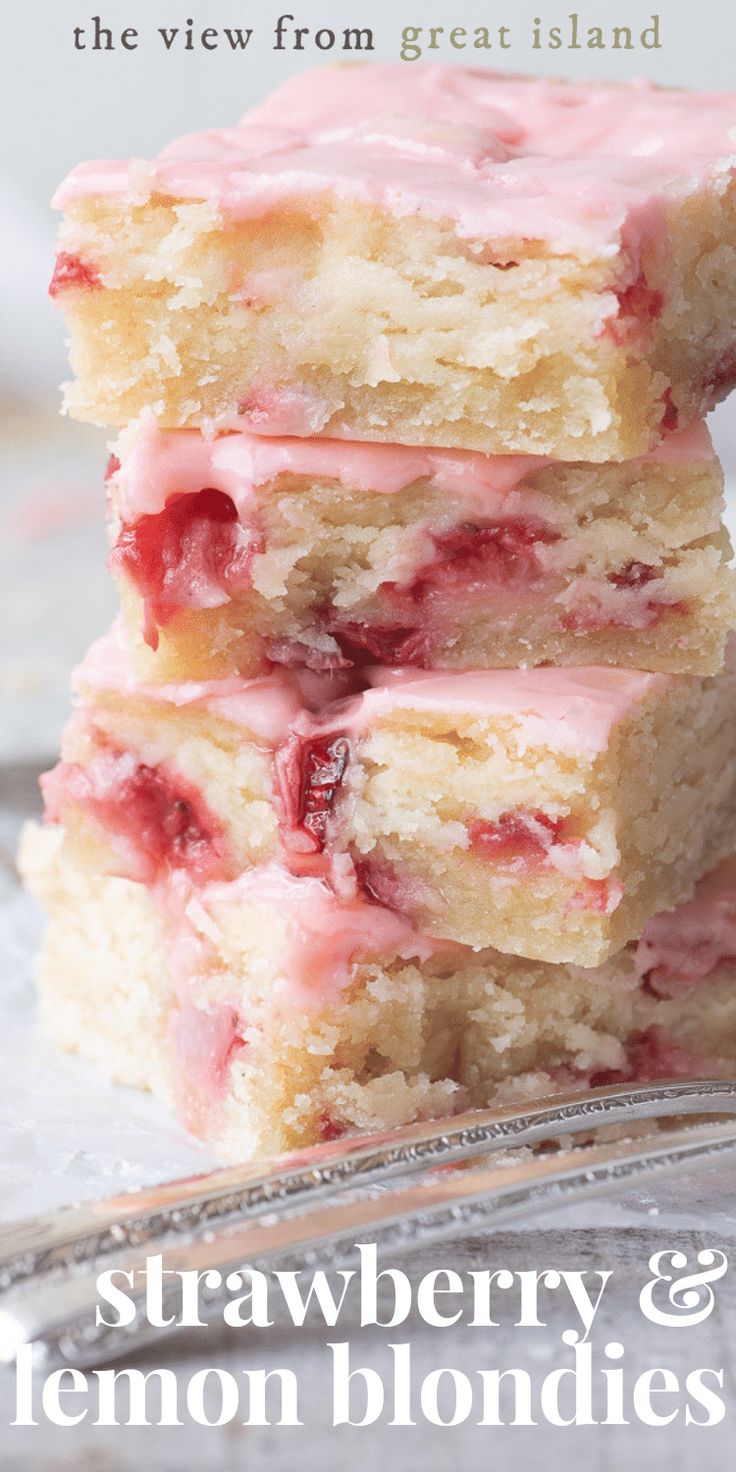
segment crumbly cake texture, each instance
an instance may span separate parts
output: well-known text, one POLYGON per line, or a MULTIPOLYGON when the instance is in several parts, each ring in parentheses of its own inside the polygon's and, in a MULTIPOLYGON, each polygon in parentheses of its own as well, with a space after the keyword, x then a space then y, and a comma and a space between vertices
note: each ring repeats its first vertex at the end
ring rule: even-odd
POLYGON ((209 1140, 222 1159, 234 1161, 330 1139, 354 1130, 379 1129, 475 1106, 532 1099, 565 1088, 632 1079, 736 1075, 736 864, 732 861, 702 883, 693 902, 652 922, 644 937, 595 970, 533 963, 487 950, 440 947, 376 904, 339 902, 319 879, 290 877, 275 868, 230 884, 213 884, 167 905, 142 883, 92 876, 65 860, 59 829, 32 827, 25 834, 22 862, 27 882, 50 917, 40 971, 43 1018, 58 1044, 92 1058, 110 1079, 149 1089, 174 1106, 187 1127, 209 1140))
POLYGON ((645 83, 580 85, 443 66, 366 66, 320 69, 293 77, 232 128, 182 138, 152 161, 90 163, 75 169, 56 195, 65 215, 51 291, 67 315, 74 377, 66 401, 73 416, 121 425, 151 406, 166 427, 201 426, 550 455, 571 460, 622 460, 646 452, 663 430, 698 419, 733 387, 736 367, 736 200, 733 182, 734 95, 658 90, 645 83))
POLYGON ((465 669, 521 665, 602 663, 676 672, 715 673, 722 665, 726 635, 736 622, 730 543, 722 522, 722 472, 703 423, 673 434, 643 459, 597 467, 525 457, 310 439, 269 439, 240 432, 206 441, 198 431, 161 431, 149 415, 116 445, 107 482, 113 523, 111 565, 121 592, 136 671, 143 680, 165 681, 261 674, 274 664, 323 670, 358 667, 367 663, 465 669))
POLYGON ((259 680, 155 687, 132 681, 120 637, 112 635, 95 646, 76 677, 82 699, 64 739, 61 763, 44 781, 48 817, 65 824, 78 864, 156 885, 176 871, 197 883, 236 878, 239 873, 276 857, 295 874, 324 876, 341 895, 356 888, 435 937, 545 960, 595 965, 638 934, 653 913, 687 897, 699 876, 736 843, 736 761, 732 743, 736 674, 732 667, 710 679, 603 668, 503 670, 437 674, 373 669, 368 689, 325 701, 324 676, 301 683, 290 673, 259 680))
POLYGON ((279 822, 273 799, 273 758, 292 722, 304 713, 301 692, 288 674, 250 681, 234 680, 151 688, 128 681, 128 664, 121 640, 114 636, 93 647, 74 679, 81 699, 63 732, 61 762, 41 779, 47 817, 65 824, 67 848, 89 872, 114 873, 152 885, 174 870, 186 871, 196 882, 236 877, 242 870, 272 856, 278 844, 279 822))

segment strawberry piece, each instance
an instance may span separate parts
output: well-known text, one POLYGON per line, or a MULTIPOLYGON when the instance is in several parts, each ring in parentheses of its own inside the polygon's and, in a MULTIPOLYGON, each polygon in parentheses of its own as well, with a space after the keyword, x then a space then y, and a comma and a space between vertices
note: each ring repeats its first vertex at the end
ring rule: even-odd
POLYGON ((175 1043, 180 1063, 187 1082, 206 1087, 216 1095, 224 1087, 229 1067, 234 1058, 247 1046, 239 1030, 239 1019, 236 1010, 227 1004, 198 1006, 190 1002, 184 1004, 177 1016, 174 1026, 175 1043))
POLYGON ((104 480, 107 481, 121 469, 121 463, 117 455, 111 454, 108 459, 104 475, 104 480))
POLYGON ((236 411, 242 426, 254 432, 278 436, 308 436, 316 433, 323 428, 329 416, 329 412, 321 399, 308 389, 295 387, 288 388, 275 385, 254 385, 246 395, 236 402, 236 411))
POLYGON ((619 346, 624 346, 641 337, 661 315, 664 308, 665 299, 661 290, 651 287, 648 283, 644 273, 641 269, 637 276, 624 287, 613 290, 619 307, 615 317, 608 318, 603 331, 619 346))
POLYGON ((651 565, 635 561, 631 561, 617 572, 612 573, 608 575, 608 581, 619 587, 634 588, 640 588, 656 578, 661 576, 661 572, 651 565))
POLYGON ((608 879, 593 879, 587 878, 583 880, 582 886, 572 898, 569 908, 585 911, 591 913, 606 914, 611 911, 612 903, 616 898, 616 893, 608 879))
POLYGON ((425 668, 431 664, 431 639, 428 631, 401 625, 368 625, 355 622, 348 622, 336 627, 330 627, 329 631, 337 642, 344 659, 350 666, 359 667, 376 662, 387 665, 406 666, 425 668))
POLYGON ((388 582, 381 585, 380 592, 390 597, 406 614, 406 618, 378 625, 340 622, 326 613, 325 625, 347 657, 356 665, 377 661, 383 664, 427 668, 432 666, 433 640, 429 626, 437 600, 446 599, 451 603, 490 587, 526 588, 535 582, 542 572, 537 554, 539 546, 557 541, 558 534, 541 523, 524 517, 501 523, 463 523, 450 530, 434 534, 435 556, 418 570, 408 586, 388 582))
POLYGON ((660 422, 660 432, 664 434, 672 432, 678 428, 679 422, 679 410, 672 397, 672 392, 669 387, 663 396, 662 401, 664 406, 662 416, 660 422))
POLYGON ((335 1120, 326 1110, 319 1117, 318 1123, 319 1135, 320 1141, 327 1143, 343 1138, 347 1132, 348 1127, 346 1123, 335 1120))
POLYGON ((316 674, 327 675, 334 675, 351 668, 353 661, 338 653, 333 653, 311 646, 304 641, 285 638, 271 637, 264 641, 266 656, 271 663, 302 671, 306 670, 316 674))
POLYGON ((207 1128, 211 1111, 226 1088, 231 1065, 249 1046, 242 1035, 242 1024, 236 1009, 227 1003, 198 1005, 189 997, 183 999, 170 1024, 170 1036, 177 1063, 174 1083, 178 1107, 190 1131, 200 1133, 207 1128))
POLYGON ((276 755, 275 763, 283 814, 282 826, 286 847, 302 853, 319 854, 323 852, 327 841, 329 821, 350 760, 350 742, 344 733, 333 733, 326 736, 311 739, 293 734, 276 755))
POLYGON ((237 402, 237 414, 248 422, 249 427, 255 428, 268 426, 278 405, 279 397, 277 393, 269 393, 265 391, 254 391, 237 402))
POLYGON ((48 290, 49 297, 54 298, 68 288, 88 289, 99 289, 102 285, 102 280, 96 267, 78 255, 62 251, 56 257, 53 274, 48 290))
POLYGON ((439 592, 462 596, 482 587, 493 586, 526 588, 539 577, 541 570, 537 548, 559 541, 559 534, 542 523, 522 517, 499 523, 462 523, 448 531, 433 535, 436 552, 432 560, 419 569, 410 585, 406 589, 394 584, 384 584, 383 588, 416 604, 425 603, 439 592))
POLYGON ((502 865, 532 862, 543 862, 553 844, 560 842, 563 834, 564 820, 560 818, 554 819, 540 811, 527 811, 520 809, 502 814, 497 820, 473 819, 468 825, 468 833, 471 852, 502 865))
POLYGON ((359 890, 369 899, 401 914, 407 914, 413 911, 419 898, 416 884, 410 877, 403 875, 391 861, 383 857, 358 855, 353 855, 354 869, 359 890))
POLYGON ((654 1026, 634 1036, 627 1043, 627 1064, 623 1070, 603 1070, 593 1074, 590 1079, 590 1086, 595 1087, 635 1081, 645 1082, 671 1078, 694 1078, 708 1076, 707 1062, 701 1057, 673 1042, 661 1028, 654 1026))
POLYGON ((144 599, 144 637, 152 649, 158 648, 158 633, 182 608, 212 608, 224 605, 235 594, 250 586, 250 569, 254 555, 263 550, 263 538, 256 529, 243 526, 231 498, 217 489, 205 488, 194 494, 171 497, 162 513, 142 516, 137 522, 123 525, 108 562, 113 573, 123 574, 135 584, 144 599))
MULTIPOLYGON (((639 631, 654 627, 667 614, 685 616, 690 614, 689 604, 683 600, 668 601, 654 589, 649 597, 624 599, 615 613, 604 610, 595 598, 588 598, 577 607, 567 610, 559 620, 560 627, 569 633, 592 633, 611 628, 624 628, 639 631)), ((663 573, 660 568, 637 561, 631 561, 618 570, 607 575, 607 582, 625 591, 637 592, 652 583, 661 581, 663 573)))
POLYGON ((171 870, 184 869, 199 881, 226 874, 229 866, 229 848, 220 821, 211 813, 198 788, 164 764, 154 767, 137 761, 132 753, 104 747, 87 767, 63 761, 42 779, 47 817, 54 822, 71 807, 81 808, 105 833, 120 859, 120 874, 150 884, 171 870))
POLYGON ((661 290, 650 287, 642 269, 636 278, 624 289, 616 291, 620 317, 636 318, 640 321, 655 321, 661 316, 664 306, 664 296, 661 290))

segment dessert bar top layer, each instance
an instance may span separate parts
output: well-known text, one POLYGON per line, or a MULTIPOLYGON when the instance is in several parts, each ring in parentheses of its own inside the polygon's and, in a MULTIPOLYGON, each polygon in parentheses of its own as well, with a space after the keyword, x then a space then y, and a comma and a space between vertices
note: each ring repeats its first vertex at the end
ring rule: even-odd
MULTIPOLYGON (((159 430, 154 414, 147 412, 121 436, 111 463, 116 511, 126 523, 162 511, 170 497, 213 486, 229 495, 241 516, 249 510, 248 493, 283 475, 332 480, 363 493, 395 494, 424 479, 451 496, 473 503, 477 511, 492 511, 497 500, 522 487, 526 478, 552 461, 544 457, 520 455, 488 455, 474 451, 421 448, 411 446, 311 438, 267 437, 241 431, 209 439, 196 430, 159 430)), ((704 421, 668 435, 637 462, 686 465, 708 462, 715 456, 710 435, 704 421)))
POLYGON ((399 65, 367 65, 314 70, 288 80, 234 127, 185 136, 152 161, 100 161, 77 166, 58 191, 55 202, 62 207, 79 196, 118 193, 143 199, 151 194, 210 202, 230 218, 243 219, 266 213, 286 200, 328 192, 381 207, 398 216, 420 214, 436 219, 451 219, 463 238, 540 239, 556 250, 596 258, 618 248, 623 234, 653 238, 663 224, 660 202, 727 177, 733 167, 736 94, 659 90, 646 83, 578 85, 430 64, 410 71, 399 65))
POLYGON ((271 747, 285 741, 292 733, 317 735, 322 729, 357 736, 396 710, 446 713, 485 720, 509 720, 522 725, 528 741, 562 751, 595 754, 605 750, 613 731, 653 691, 665 691, 676 677, 608 667, 550 667, 433 673, 373 667, 360 673, 370 681, 370 688, 351 695, 348 683, 310 674, 301 678, 287 671, 247 681, 234 678, 207 682, 189 681, 151 687, 134 679, 121 627, 116 624, 108 635, 95 642, 72 676, 73 688, 80 693, 116 692, 182 706, 198 704, 247 728, 271 747))

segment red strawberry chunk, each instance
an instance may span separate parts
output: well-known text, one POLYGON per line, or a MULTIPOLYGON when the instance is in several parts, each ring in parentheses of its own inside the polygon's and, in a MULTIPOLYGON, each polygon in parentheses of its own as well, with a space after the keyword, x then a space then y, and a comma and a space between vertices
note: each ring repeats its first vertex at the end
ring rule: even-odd
POLYGON ((287 847, 303 853, 319 854, 323 852, 327 839, 329 821, 350 760, 350 742, 344 733, 333 733, 326 736, 309 739, 294 733, 276 755, 276 772, 282 805, 284 838, 287 847))
POLYGON ((660 424, 660 431, 664 434, 672 432, 678 428, 679 422, 679 410, 672 397, 672 391, 668 388, 663 396, 662 402, 664 406, 660 424))
POLYGON ((254 391, 237 402, 237 412, 239 416, 247 420, 251 427, 267 426, 278 404, 279 398, 277 393, 270 393, 263 391, 254 391))
POLYGON ((617 897, 616 890, 607 879, 594 879, 586 878, 581 888, 574 897, 571 908, 581 909, 593 913, 606 914, 610 912, 613 903, 617 897))
POLYGON ((412 915, 421 908, 426 892, 421 883, 380 854, 363 855, 353 854, 353 861, 356 879, 360 892, 368 899, 404 915, 412 915))
POLYGON ((502 814, 497 820, 474 819, 467 825, 471 852, 502 865, 514 864, 520 862, 544 862, 552 845, 561 841, 564 827, 564 819, 553 818, 542 812, 519 809, 502 814))
POLYGON ((616 315, 606 320, 604 331, 618 346, 625 346, 641 337, 661 315, 664 308, 665 299, 661 290, 651 287, 647 281, 643 270, 639 270, 638 275, 624 287, 613 290, 618 306, 616 315))
POLYGON ((406 617, 373 625, 341 621, 327 610, 324 625, 338 643, 342 653, 356 666, 374 661, 397 666, 431 667, 436 634, 431 627, 440 600, 453 605, 474 594, 495 587, 526 589, 543 574, 538 555, 539 547, 559 540, 557 532, 539 522, 525 517, 498 523, 462 523, 445 532, 432 534, 436 554, 416 572, 410 584, 383 583, 379 591, 398 605, 406 617))
POLYGON ((48 816, 53 822, 71 807, 80 807, 105 833, 120 860, 118 873, 150 884, 172 869, 184 869, 199 881, 226 874, 229 866, 229 847, 220 821, 211 813, 199 790, 167 765, 152 766, 139 762, 131 752, 104 748, 87 767, 63 761, 41 780, 48 816))
POLYGON ((48 290, 49 296, 54 298, 66 289, 73 287, 83 289, 99 289, 102 285, 101 277, 96 267, 79 255, 61 251, 57 255, 51 281, 48 290))
POLYGON ((525 588, 538 579, 541 569, 538 554, 539 546, 555 543, 560 537, 553 529, 531 519, 517 518, 501 523, 463 523, 446 532, 433 535, 436 552, 432 560, 419 569, 408 588, 388 584, 384 585, 397 595, 420 604, 441 592, 461 596, 479 588, 496 586, 525 588))
POLYGON ((425 668, 431 664, 431 639, 428 631, 403 625, 369 625, 356 622, 348 622, 329 629, 338 644, 344 660, 350 665, 358 667, 375 662, 387 665, 410 666, 425 668))
POLYGON ((161 513, 143 516, 133 524, 123 526, 110 556, 110 568, 132 580, 144 599, 144 637, 153 650, 158 646, 158 633, 182 608, 211 608, 225 605, 234 595, 250 586, 250 571, 254 555, 263 550, 263 538, 255 528, 242 526, 231 498, 217 489, 205 488, 196 493, 171 498, 161 513))
POLYGON ((335 1120, 326 1110, 319 1117, 318 1124, 320 1142, 321 1141, 326 1143, 335 1141, 344 1137, 348 1129, 347 1123, 335 1120))
POLYGON ((620 317, 632 317, 641 320, 656 320, 661 316, 664 305, 663 292, 648 285, 643 271, 640 271, 636 279, 625 288, 616 292, 620 317))
POLYGON ((635 561, 631 561, 618 571, 608 575, 608 581, 619 587, 640 588, 662 574, 654 566, 635 561))

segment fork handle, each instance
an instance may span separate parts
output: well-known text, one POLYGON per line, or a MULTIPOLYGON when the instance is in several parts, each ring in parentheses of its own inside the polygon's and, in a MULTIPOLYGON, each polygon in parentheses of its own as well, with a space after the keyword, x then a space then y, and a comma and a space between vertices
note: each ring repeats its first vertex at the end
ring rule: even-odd
MULTIPOLYGON (((736 1148, 736 1120, 732 1119, 636 1141, 632 1140, 470 1170, 461 1167, 435 1167, 414 1183, 368 1193, 350 1189, 331 1203, 321 1202, 312 1209, 244 1223, 234 1231, 215 1233, 210 1240, 196 1239, 163 1252, 163 1267, 169 1272, 218 1270, 219 1283, 200 1286, 201 1318, 211 1324, 228 1300, 227 1275, 247 1267, 261 1270, 335 1268, 348 1261, 357 1241, 366 1236, 384 1253, 391 1248, 408 1249, 487 1228, 531 1210, 576 1200, 607 1188, 626 1186, 644 1174, 673 1170, 693 1160, 715 1157, 736 1148)), ((0 1310, 0 1361, 10 1362, 21 1343, 34 1343, 34 1364, 44 1369, 64 1364, 95 1366, 130 1354, 171 1331, 152 1327, 144 1315, 145 1289, 141 1276, 146 1257, 120 1264, 135 1275, 129 1294, 136 1307, 135 1320, 127 1328, 94 1324, 98 1296, 96 1274, 88 1271, 9 1291, 0 1310)), ((178 1316, 180 1280, 164 1278, 163 1317, 178 1316)))
POLYGON ((620 1125, 661 1117, 736 1112, 736 1083, 720 1080, 623 1085, 560 1094, 524 1108, 512 1107, 472 1111, 445 1121, 418 1122, 375 1135, 339 1140, 264 1163, 225 1168, 188 1180, 168 1182, 139 1191, 21 1221, 0 1232, 0 1291, 31 1278, 97 1261, 128 1248, 135 1250, 168 1237, 187 1237, 304 1200, 317 1200, 353 1183, 365 1184, 415 1172, 435 1163, 469 1160, 499 1149, 534 1144, 554 1136, 590 1132, 605 1124, 620 1125))

